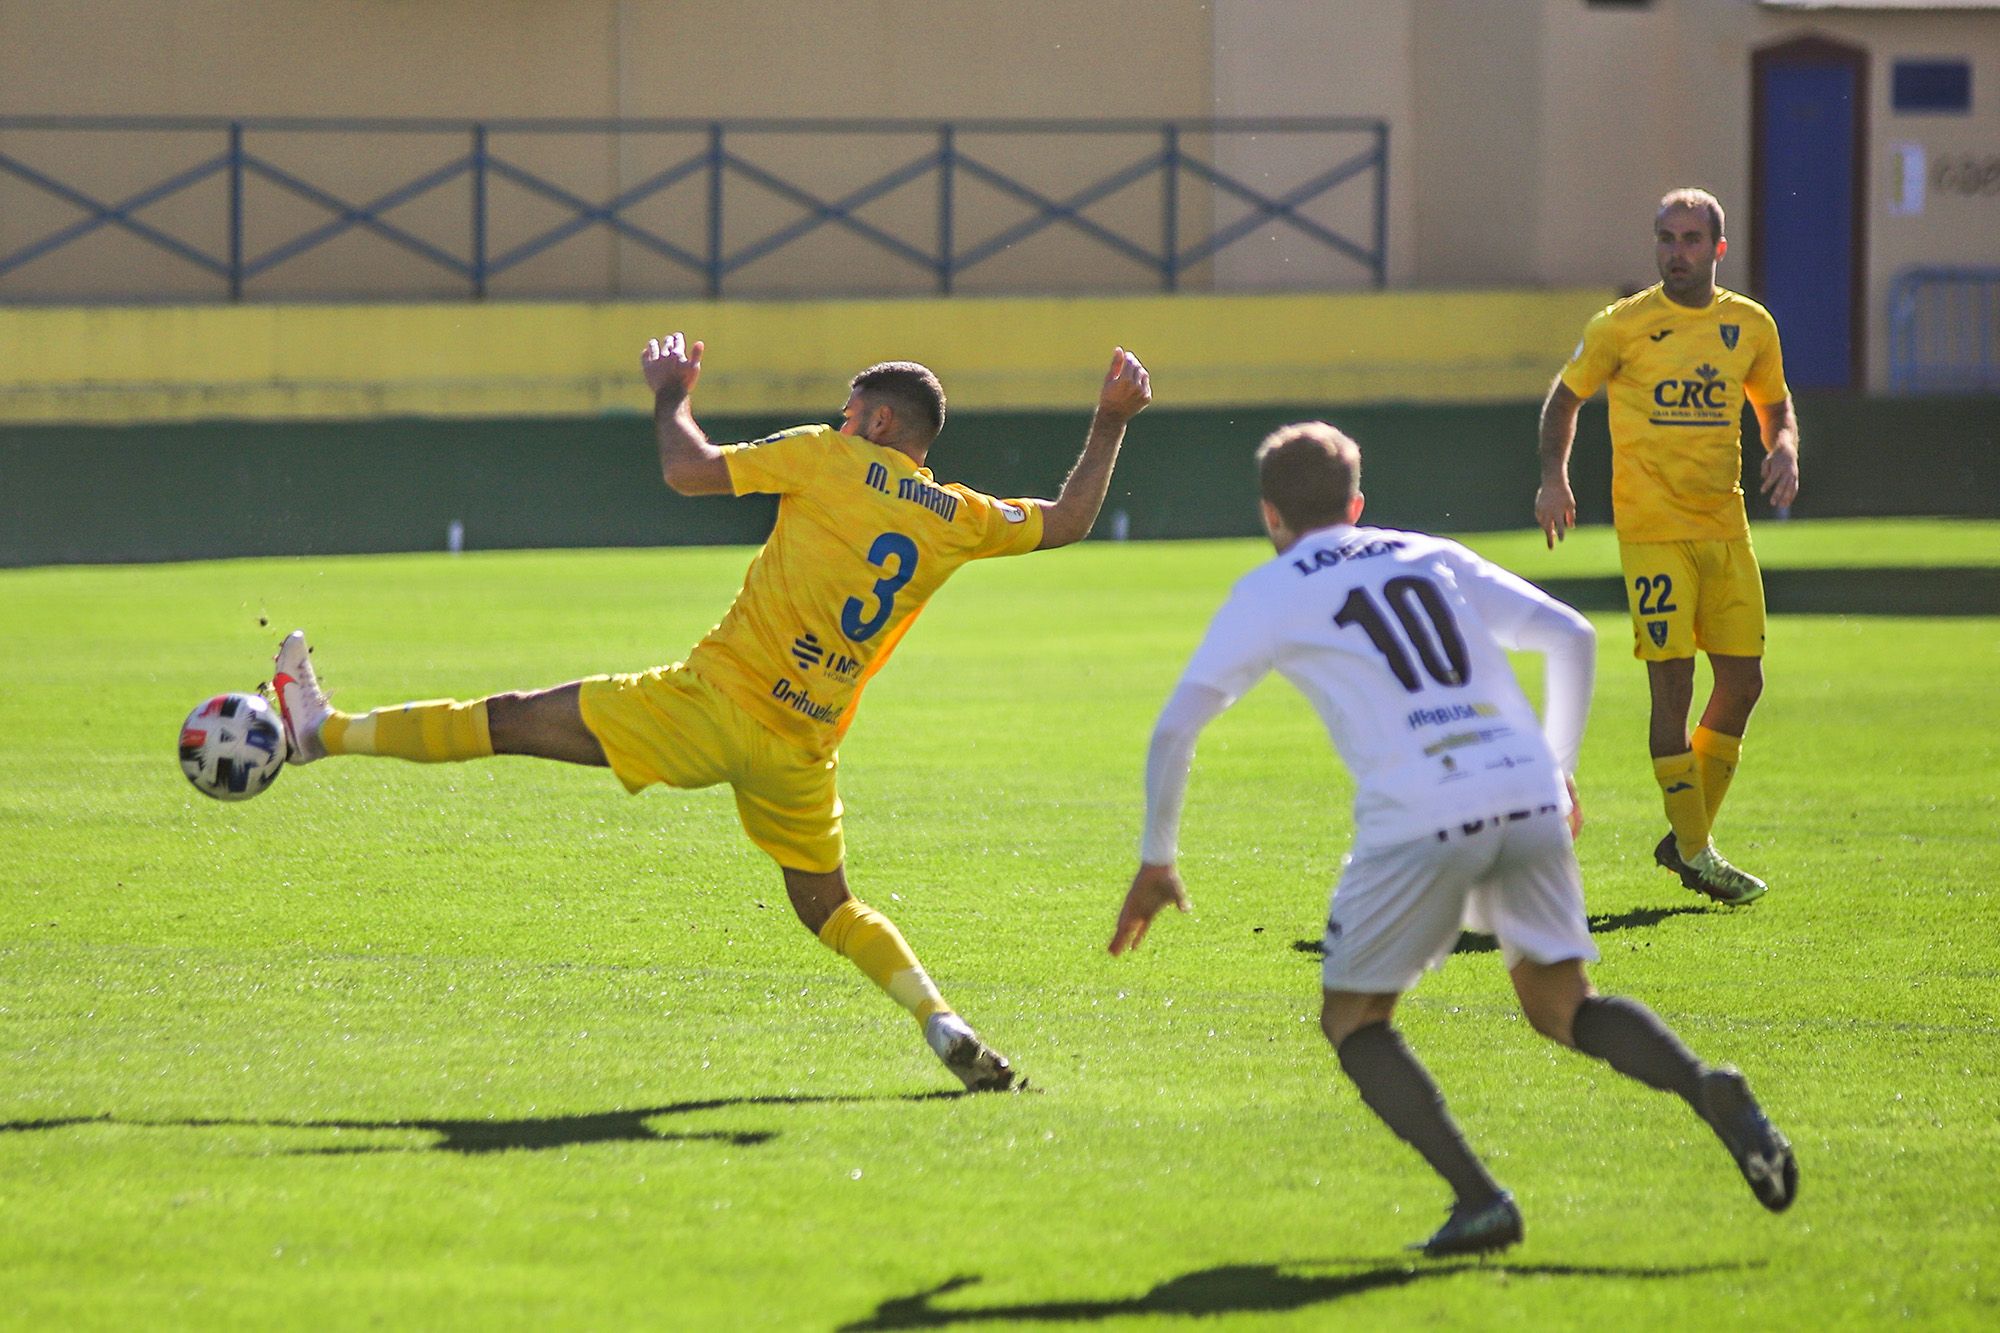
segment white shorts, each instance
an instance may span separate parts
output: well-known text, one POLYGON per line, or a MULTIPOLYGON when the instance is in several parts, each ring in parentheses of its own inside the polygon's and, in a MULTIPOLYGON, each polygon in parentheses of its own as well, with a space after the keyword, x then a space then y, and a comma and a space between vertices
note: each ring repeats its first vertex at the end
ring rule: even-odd
POLYGON ((1580 875, 1568 829, 1560 811, 1548 805, 1537 810, 1509 812, 1416 840, 1378 847, 1357 846, 1347 858, 1332 899, 1324 943, 1323 983, 1326 989, 1369 994, 1402 993, 1412 988, 1426 970, 1441 967, 1464 927, 1496 934, 1508 968, 1524 959, 1544 964, 1570 960, 1594 961, 1598 955, 1588 931, 1580 875))

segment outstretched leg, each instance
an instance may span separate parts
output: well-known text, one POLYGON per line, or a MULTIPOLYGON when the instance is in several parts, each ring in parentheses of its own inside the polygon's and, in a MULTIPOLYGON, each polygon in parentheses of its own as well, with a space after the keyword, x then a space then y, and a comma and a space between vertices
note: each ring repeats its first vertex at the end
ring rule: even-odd
POLYGON ((970 1027, 947 1004, 896 926, 885 916, 852 896, 845 879, 843 866, 822 874, 781 867, 789 898, 801 922, 827 946, 848 959, 919 1022, 934 1053, 972 1091, 1004 1091, 1013 1085, 1015 1074, 1005 1058, 982 1043, 970 1027))
POLYGON ((606 766, 605 752, 582 720, 576 682, 541 691, 501 694, 474 701, 424 700, 357 714, 336 711, 318 682, 303 631, 295 631, 280 645, 272 681, 285 727, 289 761, 301 764, 329 756, 361 754, 402 758, 416 762, 454 762, 508 754, 527 755, 586 765, 606 766))
POLYGON ((1522 1219, 1511 1195, 1502 1189, 1466 1143, 1433 1079, 1390 1023, 1398 995, 1325 990, 1320 1024, 1342 1067, 1364 1101, 1395 1134, 1411 1145, 1454 1190, 1455 1204, 1445 1226, 1416 1248, 1433 1257, 1494 1251, 1517 1243, 1523 1235, 1522 1219))
POLYGON ((1729 1150, 1759 1201, 1771 1211, 1783 1211, 1797 1192, 1797 1166, 1787 1139, 1764 1117, 1738 1070, 1705 1065, 1651 1009, 1634 999, 1596 995, 1579 960, 1540 964, 1524 960, 1513 967, 1511 975, 1524 1012, 1537 1031, 1552 1040, 1608 1063, 1616 1071, 1656 1089, 1676 1094, 1707 1122, 1729 1150))

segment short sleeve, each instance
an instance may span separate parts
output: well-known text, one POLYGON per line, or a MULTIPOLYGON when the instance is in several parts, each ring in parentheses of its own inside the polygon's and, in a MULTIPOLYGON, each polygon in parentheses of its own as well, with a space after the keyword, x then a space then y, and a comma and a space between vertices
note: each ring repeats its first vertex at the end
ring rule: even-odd
POLYGON ((973 530, 973 542, 969 558, 974 559, 1023 554, 1039 548, 1043 533, 1043 506, 1032 499, 1002 500, 958 484, 950 484, 943 488, 959 497, 973 530))
POLYGON ((1744 378, 1745 394, 1753 404, 1766 405, 1780 402, 1790 395, 1784 374, 1781 346, 1775 322, 1766 315, 1761 322, 1761 345, 1744 378))
POLYGON ((809 485, 832 455, 831 444, 825 437, 835 432, 823 424, 796 427, 753 442, 722 446, 734 495, 795 493, 809 485))
POLYGON ((1243 695, 1276 666, 1276 628, 1264 603, 1247 580, 1240 582, 1217 613, 1182 676, 1182 684, 1209 686, 1232 701, 1243 695))
POLYGON ((1598 312, 1587 324, 1582 337, 1560 375, 1562 381, 1578 398, 1587 399, 1608 381, 1617 370, 1620 360, 1620 353, 1609 310, 1598 312))

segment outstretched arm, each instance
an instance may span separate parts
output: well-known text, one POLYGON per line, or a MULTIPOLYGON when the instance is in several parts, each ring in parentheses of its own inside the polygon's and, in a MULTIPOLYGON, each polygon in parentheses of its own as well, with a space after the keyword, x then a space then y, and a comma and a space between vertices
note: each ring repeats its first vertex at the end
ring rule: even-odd
POLYGON ((1229 696, 1209 686, 1184 683, 1177 687, 1158 719, 1149 749, 1146 771, 1146 821, 1141 848, 1141 864, 1124 902, 1108 949, 1117 956, 1141 943, 1154 916, 1170 903, 1185 913, 1192 905, 1175 868, 1178 826, 1195 743, 1202 729, 1230 704, 1229 696))
POLYGON ((1535 500, 1535 517, 1551 550, 1575 524, 1575 502, 1567 470, 1574 439, 1578 414, 1583 400, 1557 376, 1552 385, 1541 409, 1539 439, 1541 482, 1535 500))
POLYGON ((642 373, 655 396, 654 419, 664 482, 678 494, 694 496, 734 494, 724 453, 709 441, 693 419, 689 398, 701 369, 703 342, 686 343, 682 334, 676 332, 659 339, 650 339, 641 356, 642 373))
POLYGON ((1782 511, 1789 508, 1799 491, 1798 424, 1792 398, 1788 395, 1776 403, 1755 405, 1766 455, 1761 468, 1761 491, 1775 509, 1782 511))
POLYGON ((1043 502, 1043 534, 1037 550, 1069 545, 1084 538, 1092 528, 1106 496, 1114 466, 1128 422, 1150 402, 1150 381, 1146 369, 1133 354, 1118 348, 1105 378, 1083 451, 1055 501, 1043 502))

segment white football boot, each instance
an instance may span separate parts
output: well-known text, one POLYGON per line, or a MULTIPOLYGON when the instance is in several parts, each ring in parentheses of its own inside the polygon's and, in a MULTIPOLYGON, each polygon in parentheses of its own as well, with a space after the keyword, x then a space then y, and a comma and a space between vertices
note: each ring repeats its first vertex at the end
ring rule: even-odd
POLYGON ((327 697, 317 680, 303 630, 294 630, 283 640, 275 657, 272 690, 279 706, 289 763, 306 764, 325 757, 326 752, 320 740, 320 729, 332 710, 327 697))
POLYGON ((940 1012, 932 1015, 925 1025, 925 1038, 932 1050, 950 1071, 957 1076, 969 1092, 1006 1091, 1014 1085, 1016 1075, 1006 1058, 985 1045, 959 1016, 950 1012, 940 1012))

